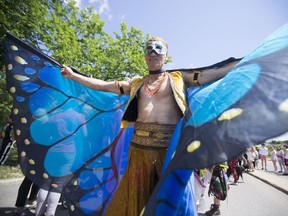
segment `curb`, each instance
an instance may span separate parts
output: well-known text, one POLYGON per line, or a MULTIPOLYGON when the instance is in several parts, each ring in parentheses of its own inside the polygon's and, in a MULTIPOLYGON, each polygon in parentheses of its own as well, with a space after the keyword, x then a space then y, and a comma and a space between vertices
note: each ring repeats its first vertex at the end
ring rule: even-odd
POLYGON ((266 183, 280 191, 286 194, 287 195, 288 195, 288 191, 283 188, 278 186, 278 185, 272 183, 265 179, 251 173, 252 172, 248 172, 246 173, 264 182, 265 183, 266 183))
POLYGON ((23 181, 24 177, 20 177, 22 178, 18 178, 6 179, 0 179, 0 184, 5 184, 3 185, 8 184, 15 184, 23 181))

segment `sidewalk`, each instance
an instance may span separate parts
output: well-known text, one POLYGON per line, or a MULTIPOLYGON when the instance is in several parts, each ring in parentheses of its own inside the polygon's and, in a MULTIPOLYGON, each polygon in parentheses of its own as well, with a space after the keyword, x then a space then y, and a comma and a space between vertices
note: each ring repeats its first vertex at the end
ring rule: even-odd
MULTIPOLYGON (((261 170, 261 161, 259 161, 258 168, 256 168, 254 172, 247 172, 247 173, 270 185, 288 195, 288 177, 287 175, 283 175, 283 173, 276 173, 272 170, 274 170, 272 162, 270 158, 268 158, 267 161, 267 170, 261 170)), ((278 164, 277 165, 279 168, 278 164)))

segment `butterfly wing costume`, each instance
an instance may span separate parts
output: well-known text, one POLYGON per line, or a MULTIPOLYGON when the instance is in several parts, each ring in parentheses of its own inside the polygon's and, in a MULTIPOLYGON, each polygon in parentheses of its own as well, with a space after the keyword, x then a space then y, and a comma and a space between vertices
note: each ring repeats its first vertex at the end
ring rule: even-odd
MULTIPOLYGON (((74 81, 63 78, 60 73, 61 64, 31 47, 13 35, 7 34, 5 42, 5 55, 7 88, 13 99, 13 106, 11 112, 14 125, 20 163, 23 173, 43 189, 60 191, 68 198, 70 215, 102 215, 117 188, 126 167, 129 145, 133 132, 133 128, 120 128, 121 121, 129 96, 121 95, 89 89, 74 81)), ((226 161, 242 152, 249 146, 254 145, 288 131, 288 74, 288 24, 271 35, 256 49, 240 61, 232 71, 222 79, 204 86, 189 88, 186 93, 189 107, 185 116, 178 124, 168 150, 163 170, 163 175, 153 193, 144 211, 144 215, 184 215, 183 212, 195 212, 194 206, 187 208, 187 201, 193 199, 190 191, 194 189, 191 183, 193 170, 226 161)))

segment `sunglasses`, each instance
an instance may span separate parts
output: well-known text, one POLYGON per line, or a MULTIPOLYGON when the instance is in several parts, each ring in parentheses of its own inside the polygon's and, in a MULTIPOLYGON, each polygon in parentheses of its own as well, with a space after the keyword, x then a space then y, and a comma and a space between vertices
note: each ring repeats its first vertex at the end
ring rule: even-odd
POLYGON ((160 54, 162 55, 167 53, 167 49, 165 45, 160 41, 153 41, 149 42, 146 46, 144 51, 145 53, 145 55, 151 54, 153 51, 160 55, 160 54))

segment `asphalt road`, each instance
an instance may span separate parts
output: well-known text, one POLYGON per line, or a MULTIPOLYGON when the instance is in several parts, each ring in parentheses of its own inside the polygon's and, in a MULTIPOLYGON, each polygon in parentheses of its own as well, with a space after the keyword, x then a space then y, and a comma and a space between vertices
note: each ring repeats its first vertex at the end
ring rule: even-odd
MULTIPOLYGON (((222 201, 220 206, 221 216, 283 216, 287 216, 288 208, 288 195, 282 192, 252 176, 244 173, 244 184, 241 180, 235 185, 230 185, 230 188, 228 192, 228 196, 225 201, 222 201)), ((199 212, 199 216, 204 215, 205 211, 209 210, 210 206, 213 202, 213 197, 205 196, 206 209, 199 212)), ((287 178, 287 185, 288 183, 288 176, 287 178)))

